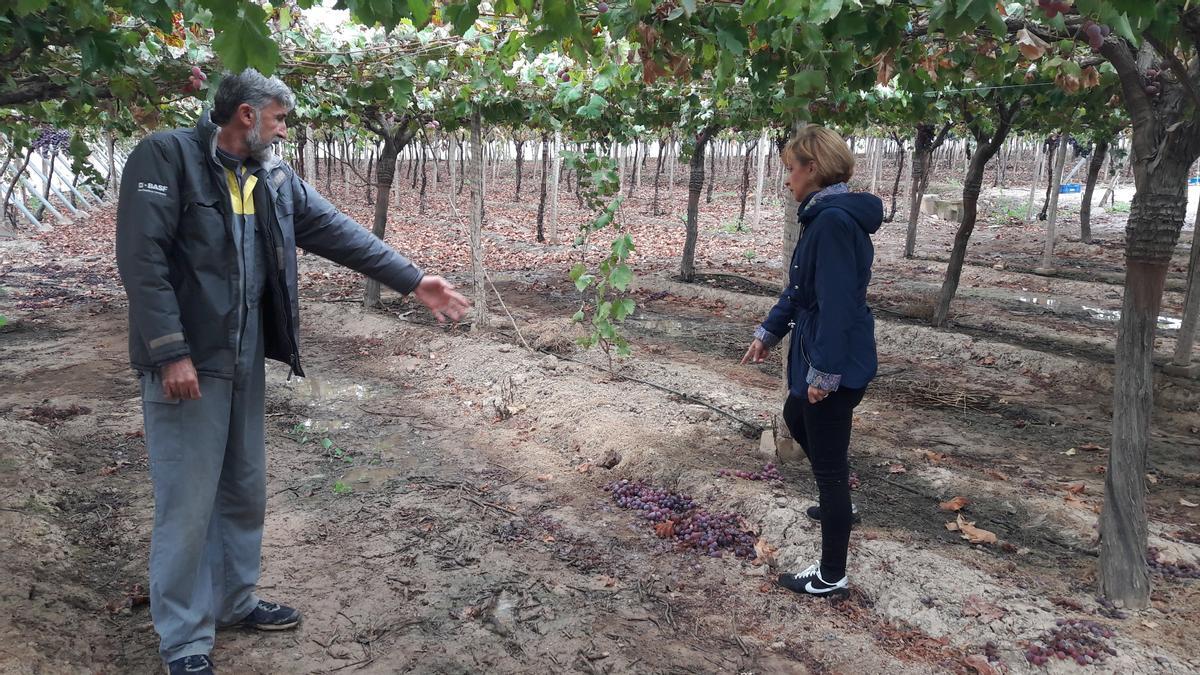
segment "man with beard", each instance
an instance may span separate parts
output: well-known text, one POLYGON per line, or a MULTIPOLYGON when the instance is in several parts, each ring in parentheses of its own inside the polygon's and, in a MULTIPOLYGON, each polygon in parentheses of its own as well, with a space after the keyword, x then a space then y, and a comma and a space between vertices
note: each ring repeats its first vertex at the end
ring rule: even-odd
POLYGON ((210 656, 217 627, 242 626, 262 630, 286 630, 299 624, 299 611, 256 596, 266 499, 264 412, 264 358, 281 361, 300 377, 296 246, 353 269, 424 303, 440 321, 461 319, 469 304, 446 280, 423 272, 328 202, 276 157, 272 146, 287 137, 286 117, 296 101, 286 84, 250 69, 223 78, 210 111, 203 113, 196 127, 153 134, 138 144, 124 168, 118 206, 116 254, 129 303, 130 359, 140 378, 146 443, 155 502, 149 573, 152 618, 160 639, 160 652, 169 673, 212 673, 210 656))

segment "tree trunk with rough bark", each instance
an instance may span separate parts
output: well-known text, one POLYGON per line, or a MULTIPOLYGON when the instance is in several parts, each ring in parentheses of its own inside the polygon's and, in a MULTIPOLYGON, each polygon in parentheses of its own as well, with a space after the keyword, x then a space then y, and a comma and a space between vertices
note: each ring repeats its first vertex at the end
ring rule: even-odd
POLYGON ((559 242, 558 227, 558 197, 562 158, 561 132, 556 131, 552 149, 553 165, 550 177, 550 204, 549 243, 556 246, 559 242))
POLYGON ((907 154, 905 149, 903 140, 894 135, 893 139, 897 145, 898 151, 899 164, 897 170, 892 192, 890 213, 883 221, 889 223, 894 221, 898 205, 898 196, 900 184, 905 170, 907 154))
POLYGON ((666 152, 666 141, 665 139, 658 144, 658 155, 656 163, 656 170, 654 182, 654 195, 651 206, 651 215, 656 216, 662 215, 660 203, 661 183, 661 179, 666 152))
POLYGON ((1092 237, 1090 219, 1094 194, 1101 170, 1107 157, 1109 145, 1109 141, 1099 141, 1093 149, 1080 208, 1081 240, 1085 243, 1091 243, 1092 237))
POLYGON ((716 148, 712 148, 714 150, 710 155, 709 175, 707 177, 707 182, 706 203, 711 204, 713 201, 713 191, 717 173, 716 172, 716 148))
MULTIPOLYGON (((1053 273, 1053 257, 1056 240, 1056 232, 1063 171, 1065 166, 1067 143, 1061 142, 1057 149, 1051 183, 1053 187, 1049 206, 1046 230, 1046 236, 1040 268, 1036 272, 1044 274, 1053 273)), ((1065 132, 1060 136, 1065 138, 1065 132)))
POLYGON ((945 124, 940 132, 932 124, 919 124, 916 128, 916 135, 912 158, 912 182, 904 257, 912 258, 914 254, 922 199, 927 189, 935 151, 942 146, 951 127, 951 124, 945 124))
POLYGON ((482 135, 482 122, 480 113, 477 109, 471 116, 471 204, 471 217, 470 244, 472 260, 474 321, 477 328, 486 328, 488 319, 486 275, 482 237, 482 228, 484 213, 483 173, 484 169, 482 135))
MULTIPOLYGON (((523 152, 525 140, 515 140, 515 164, 516 182, 514 194, 514 201, 519 201, 522 183, 523 169, 523 160, 524 162, 523 152)), ((543 138, 543 146, 546 144, 543 138)), ((539 233, 539 241, 542 241, 539 233)), ((539 219, 539 229, 540 227, 540 217, 539 219)))
POLYGON ((448 167, 449 179, 448 183, 449 189, 448 195, 450 200, 453 205, 457 206, 458 172, 460 165, 456 160, 455 155, 458 153, 460 144, 457 132, 452 132, 449 136, 447 161, 448 167))
POLYGON ((933 325, 943 327, 948 319, 950 305, 956 293, 970 238, 977 220, 978 210, 978 201, 987 164, 998 151, 1011 130, 1013 122, 1019 113, 1024 101, 1019 100, 1010 106, 1000 102, 996 109, 997 114, 995 131, 989 136, 976 125, 972 129, 979 146, 973 154, 964 180, 962 220, 956 234, 946 274, 933 315, 933 325))
POLYGON ((698 237, 698 219, 699 203, 704 185, 705 173, 704 161, 706 148, 710 139, 718 127, 709 126, 699 132, 696 137, 695 147, 690 162, 689 197, 686 222, 686 234, 681 266, 681 277, 684 282, 691 283, 695 278, 695 250, 698 237))
MULTIPOLYGON (((396 158, 402 148, 397 146, 394 139, 385 137, 384 141, 376 167, 376 181, 378 198, 375 205, 373 224, 373 232, 379 239, 384 239, 386 230, 388 206, 390 201, 392 184, 395 177, 396 158)), ((365 292, 364 305, 368 308, 373 308, 380 305, 380 283, 372 279, 367 279, 365 292)))
POLYGON ((737 229, 741 232, 744 228, 746 205, 749 191, 750 177, 750 161, 753 149, 757 146, 757 140, 754 140, 746 147, 743 155, 742 178, 740 189, 740 201, 739 216, 737 222, 737 229))
POLYGON ((366 200, 368 206, 373 206, 374 202, 373 189, 373 184, 370 179, 374 168, 376 150, 372 147, 369 157, 366 173, 367 178, 366 183, 366 200))
POLYGON ((537 242, 541 243, 545 243, 544 228, 544 219, 546 206, 548 175, 550 169, 549 160, 549 140, 547 132, 543 132, 541 141, 542 153, 541 160, 542 170, 541 174, 539 204, 538 208, 536 226, 537 226, 536 237, 537 242))
MULTIPOLYGON (((364 124, 383 141, 375 168, 377 200, 375 204, 372 231, 381 240, 385 239, 388 210, 396 172, 397 158, 415 135, 414 123, 407 115, 394 122, 381 116, 377 118, 364 118, 364 124)), ((365 308, 374 308, 380 305, 380 284, 373 279, 368 278, 365 285, 364 304, 365 308)), ((327 164, 327 175, 331 173, 327 164)))
POLYGON ((1136 188, 1126 228, 1126 284, 1118 332, 1114 385, 1112 439, 1105 481, 1105 501, 1100 517, 1100 590, 1111 602, 1138 610, 1150 605, 1150 578, 1147 562, 1148 523, 1145 509, 1146 465, 1153 401, 1153 362, 1154 340, 1167 272, 1185 217, 1187 205, 1187 180, 1192 165, 1200 155, 1200 102, 1196 101, 1200 75, 1194 61, 1196 40, 1200 37, 1200 16, 1194 11, 1181 14, 1181 29, 1193 45, 1180 61, 1174 51, 1156 52, 1154 37, 1149 35, 1137 52, 1123 41, 1106 40, 1100 52, 1116 68, 1132 126, 1132 163, 1136 188), (1144 70, 1163 57, 1173 62, 1173 78, 1161 78, 1160 93, 1152 100, 1143 87, 1144 70))
POLYGON ((427 204, 426 200, 428 176, 427 172, 428 156, 426 145, 422 142, 419 146, 420 158, 419 168, 420 176, 419 206, 418 213, 424 215, 427 209, 427 204))
POLYGON ((1176 345, 1172 362, 1178 366, 1190 366, 1197 329, 1200 324, 1200 235, 1200 206, 1198 206, 1190 251, 1187 283, 1182 321, 1176 340, 1176 345))
MULTIPOLYGON (((1048 174, 1043 205, 1038 216, 1038 220, 1046 220, 1048 216, 1048 212, 1051 195, 1051 191, 1054 186, 1054 172, 1052 167, 1048 174)), ((1065 138, 1061 133, 1055 140, 1050 142, 1047 152, 1048 157, 1054 155, 1062 144, 1065 138)))

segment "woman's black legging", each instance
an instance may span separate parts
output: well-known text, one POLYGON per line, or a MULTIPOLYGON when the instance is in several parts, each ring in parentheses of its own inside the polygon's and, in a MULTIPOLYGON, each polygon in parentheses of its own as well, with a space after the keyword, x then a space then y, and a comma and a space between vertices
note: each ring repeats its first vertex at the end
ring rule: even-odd
POLYGON ((866 390, 841 387, 816 404, 809 403, 808 399, 789 395, 784 408, 784 417, 794 439, 799 442, 810 462, 819 492, 822 538, 821 577, 828 582, 834 582, 844 577, 852 517, 849 481, 848 452, 853 419, 853 410, 862 400, 866 390))

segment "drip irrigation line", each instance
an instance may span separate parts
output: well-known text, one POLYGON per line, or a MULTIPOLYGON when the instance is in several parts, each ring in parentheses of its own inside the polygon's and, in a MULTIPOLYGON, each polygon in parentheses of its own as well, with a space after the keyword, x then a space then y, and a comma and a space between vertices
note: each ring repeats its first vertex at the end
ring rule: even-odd
MULTIPOLYGON (((691 403, 705 407, 757 433, 762 433, 766 428, 754 422, 742 419, 727 411, 690 394, 675 390, 668 387, 627 375, 617 374, 612 374, 615 378, 641 384, 679 397, 691 403)), ((586 366, 605 372, 609 372, 605 367, 553 352, 547 349, 536 349, 534 350, 564 360, 586 366)))
POLYGON ((939 96, 945 94, 952 94, 978 92, 982 92, 995 90, 1019 88, 1031 88, 1038 87, 1057 86, 1056 83, 1049 82, 1041 83, 1006 85, 983 86, 979 87, 951 90, 929 90, 922 92, 912 92, 915 94, 919 94, 927 96, 939 96))

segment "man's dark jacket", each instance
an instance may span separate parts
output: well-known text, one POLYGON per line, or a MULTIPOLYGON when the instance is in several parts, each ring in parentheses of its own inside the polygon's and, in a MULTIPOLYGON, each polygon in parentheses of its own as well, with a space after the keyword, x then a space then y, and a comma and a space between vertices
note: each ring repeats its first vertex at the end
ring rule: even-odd
MULTIPOLYGON (((198 374, 230 380, 234 374, 241 297, 238 258, 234 240, 230 193, 216 154, 217 128, 205 111, 195 128, 155 133, 139 143, 124 167, 119 197, 116 248, 118 266, 129 300, 131 364, 138 370, 155 370, 168 363, 190 355, 198 374)), ((404 294, 412 292, 423 277, 422 271, 323 198, 281 161, 274 157, 252 168, 260 185, 254 189, 255 213, 261 224, 268 271, 262 306, 266 357, 287 363, 295 375, 303 375, 299 360, 299 314, 297 284, 297 246, 367 275, 404 294)))

